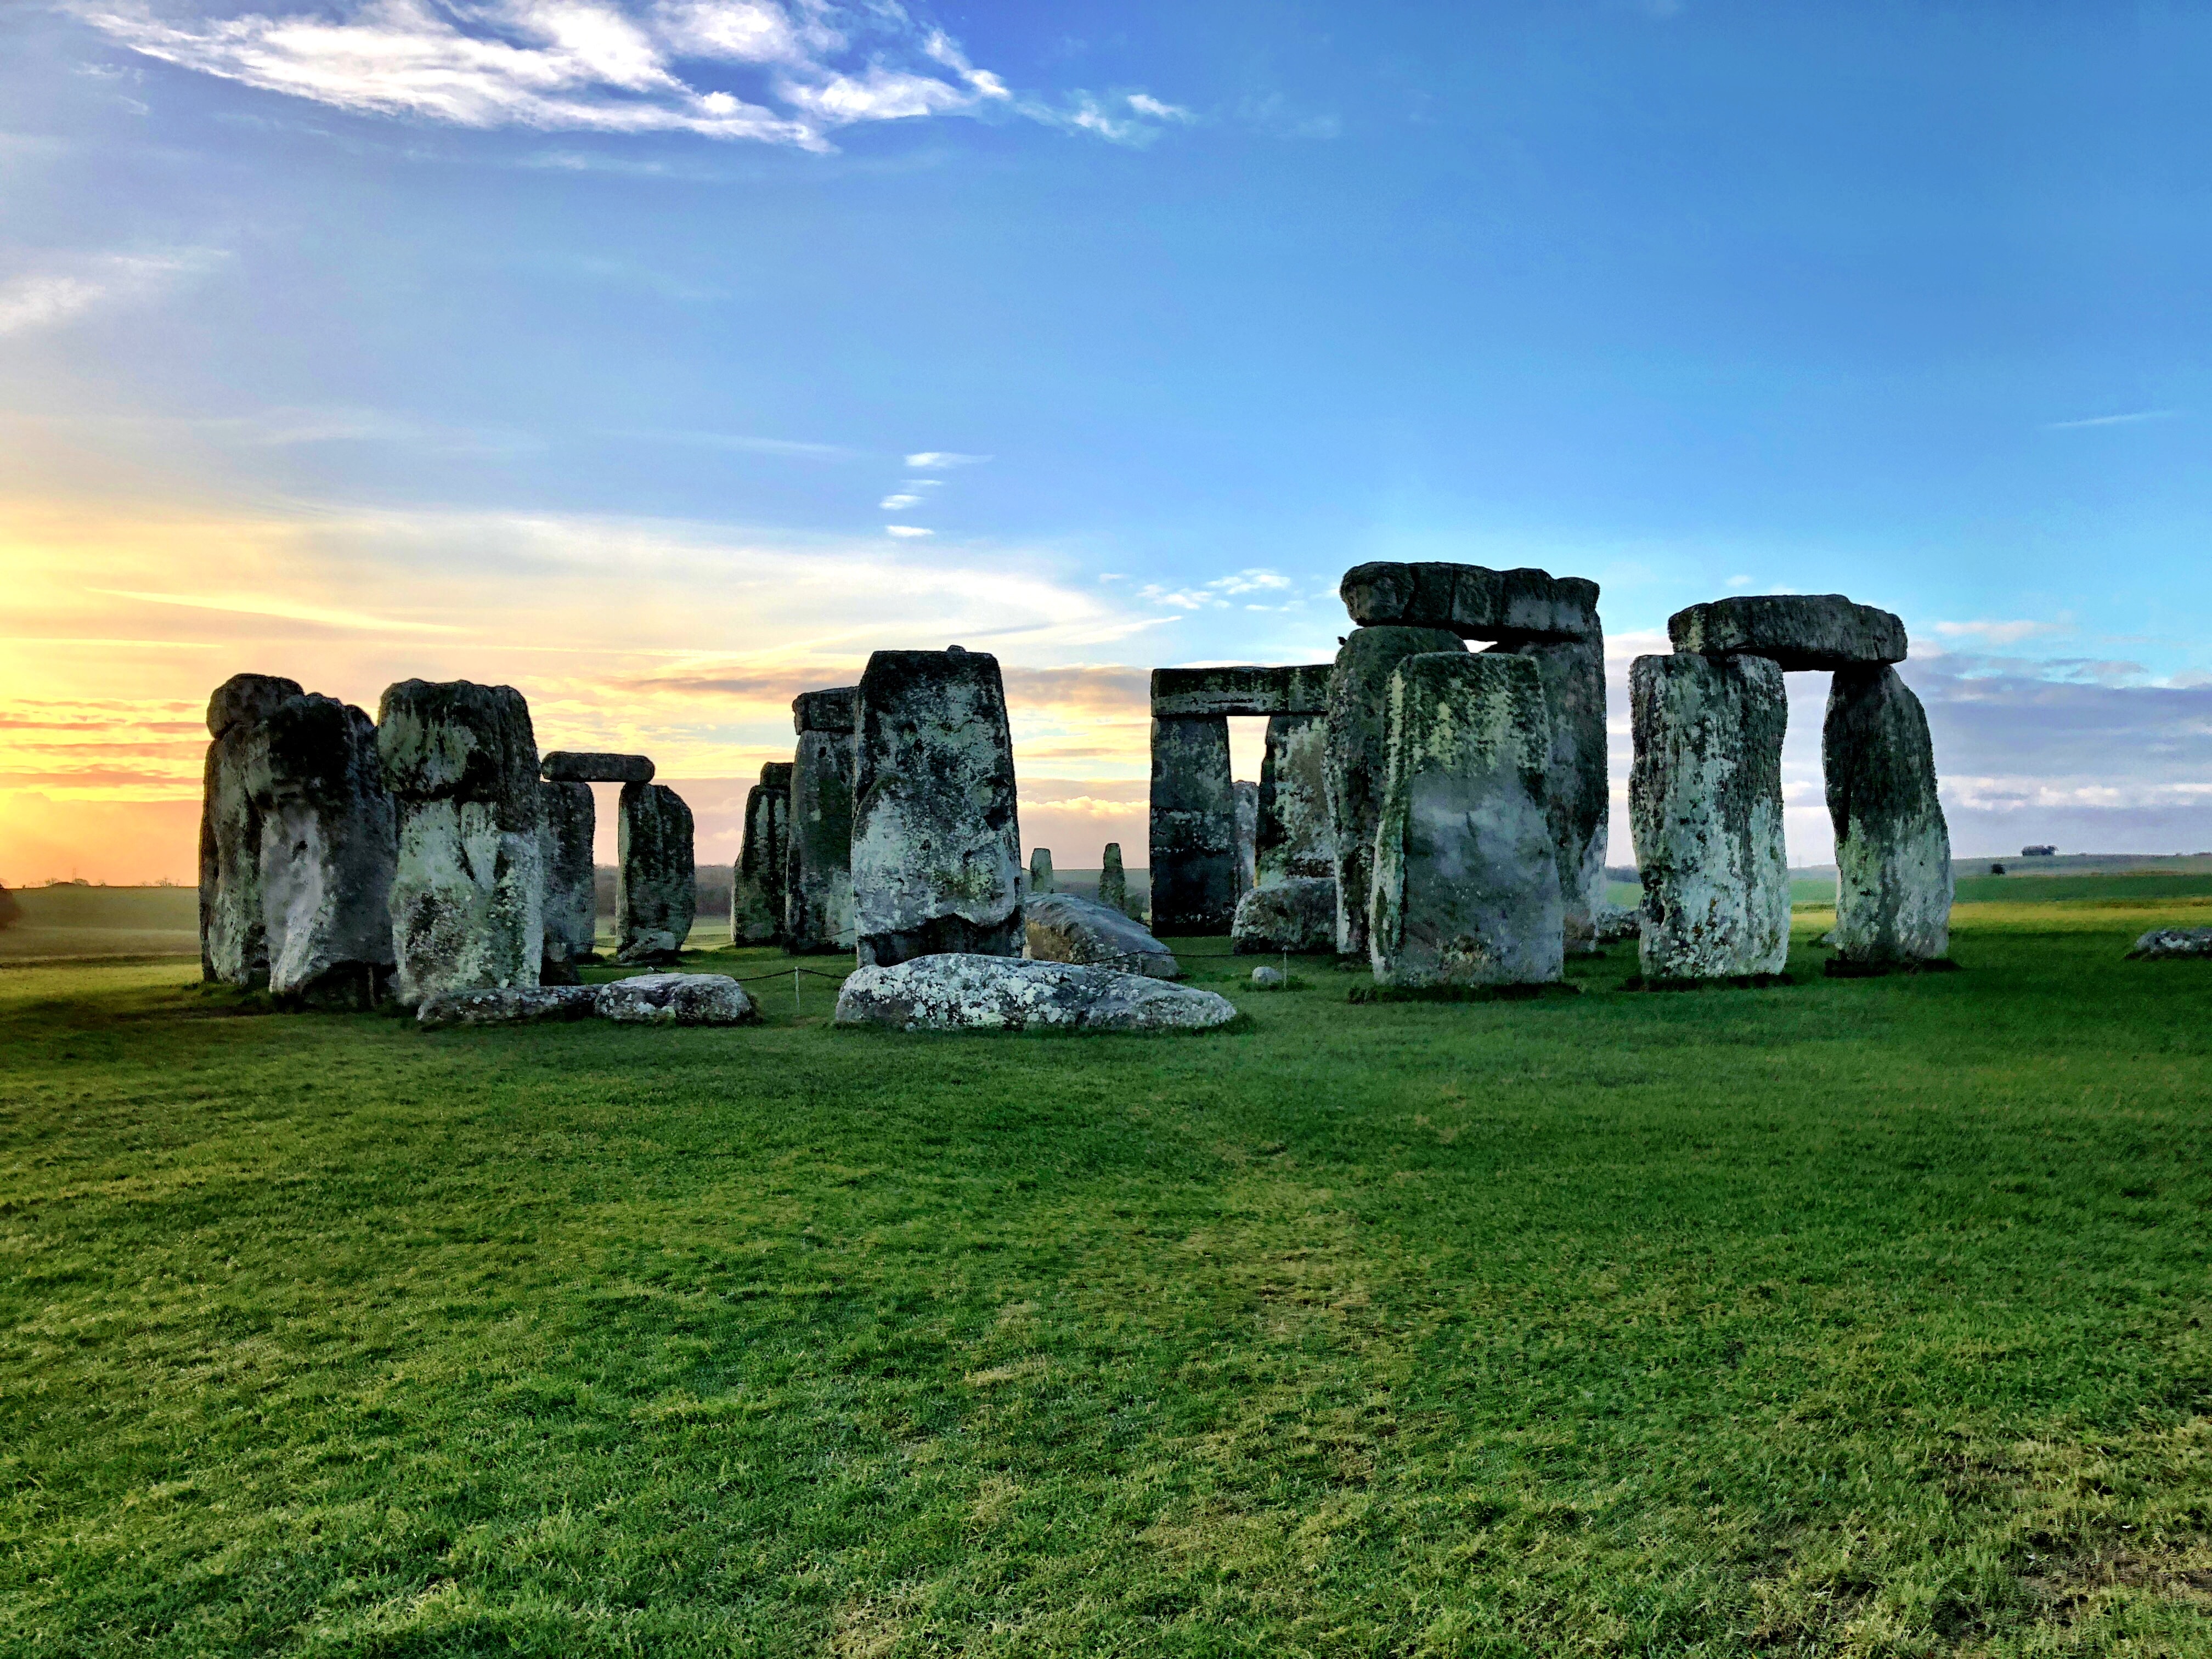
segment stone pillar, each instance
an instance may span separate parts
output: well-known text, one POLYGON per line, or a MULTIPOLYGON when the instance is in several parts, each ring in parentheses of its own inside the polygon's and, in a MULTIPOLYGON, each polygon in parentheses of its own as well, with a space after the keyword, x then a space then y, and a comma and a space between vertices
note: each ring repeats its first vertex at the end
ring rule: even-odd
POLYGON ((945 651, 878 651, 872 656, 859 686, 851 859, 858 959, 862 966, 885 966, 939 951, 1018 957, 1024 946, 1015 770, 1001 675, 995 657, 953 647, 945 651))
POLYGON ((1868 665, 1839 669, 1833 676, 1822 735, 1826 798, 1835 836, 1838 874, 1836 939, 1838 957, 1848 964, 1892 965, 1947 960, 1953 884, 1948 826, 1941 806, 1929 727, 1920 702, 1891 666, 1868 665))
POLYGON ((1388 691, 1388 769, 1378 811, 1370 905, 1370 957, 1378 984, 1400 987, 1542 983, 1563 977, 1564 911, 1546 789, 1553 735, 1537 665, 1514 655, 1456 652, 1413 655, 1397 663, 1388 691))
POLYGON ((1099 903, 1128 915, 1127 881, 1121 847, 1118 842, 1108 842, 1103 848, 1098 896, 1099 903))
POLYGON ((1534 661, 1542 679, 1552 728, 1552 747, 1547 775, 1549 812, 1557 848, 1569 954, 1592 954, 1597 950, 1596 918, 1606 900, 1605 860, 1610 811, 1603 641, 1594 617, 1586 639, 1493 647, 1534 661))
POLYGON ((1030 858, 1028 891, 1032 896, 1049 896, 1055 892, 1053 861, 1050 849, 1040 847, 1033 849, 1030 858))
POLYGON ((395 964, 390 899, 397 858, 396 809, 384 782, 375 726, 363 710, 311 693, 287 699, 267 716, 252 791, 261 811, 260 886, 269 957, 269 989, 279 1000, 315 1006, 368 1008, 378 1001, 395 964))
POLYGON ((1786 967, 1790 935, 1790 889, 1784 829, 1779 758, 1788 716, 1783 673, 1777 663, 1765 657, 1679 654, 1637 658, 1631 674, 1634 758, 1631 783, 1632 825, 1644 884, 1640 963, 1650 980, 1705 979, 1779 973, 1786 967))
POLYGON ((537 986, 543 957, 543 879, 538 755, 527 704, 512 687, 409 680, 387 687, 379 708, 377 741, 386 783, 396 800, 398 851, 390 904, 396 963, 393 993, 404 1006, 449 990, 537 986))
POLYGON ((1256 848, 1259 822, 1259 787, 1250 781, 1233 781, 1236 815, 1237 893, 1239 900, 1256 885, 1256 848))
POLYGON ((1312 714, 1274 715, 1268 720, 1259 790, 1255 844, 1255 886, 1264 887, 1294 878, 1334 878, 1334 863, 1327 799, 1328 726, 1325 716, 1312 714))
POLYGON ((248 773, 259 764, 266 719, 284 700, 303 694, 297 682, 276 677, 240 673, 228 680, 210 696, 206 719, 212 738, 204 762, 203 807, 199 839, 199 925, 204 979, 245 988, 266 982, 270 965, 260 885, 262 811, 253 799, 248 773))
POLYGON ((592 787, 587 783, 550 781, 540 783, 540 837, 544 871, 544 950, 540 977, 541 984, 578 983, 577 965, 597 961, 597 898, 593 851, 597 807, 592 787))
POLYGON ((857 687, 803 693, 793 704, 797 746, 793 774, 789 845, 787 861, 785 932, 787 948, 795 953, 817 954, 853 950, 855 945, 851 857, 857 687))
POLYGON ((623 785, 619 803, 616 918, 619 963, 667 965, 676 963, 696 918, 696 894, 693 815, 680 796, 666 785, 634 782, 623 785))
POLYGON ((1152 929, 1156 935, 1227 933, 1238 896, 1236 799, 1225 716, 1154 718, 1151 728, 1150 860, 1152 929))
POLYGON ((741 853, 733 872, 731 927, 732 944, 739 946, 772 944, 783 936, 787 903, 787 889, 791 848, 790 823, 795 763, 766 763, 746 800, 741 853))
POLYGON ((1401 661, 1415 654, 1466 651, 1458 635, 1443 629, 1381 625, 1355 628, 1338 653, 1329 681, 1324 780, 1330 817, 1338 911, 1336 947, 1340 953, 1366 957, 1369 952, 1368 909, 1371 888, 1373 849, 1388 757, 1387 703, 1389 678, 1401 661))

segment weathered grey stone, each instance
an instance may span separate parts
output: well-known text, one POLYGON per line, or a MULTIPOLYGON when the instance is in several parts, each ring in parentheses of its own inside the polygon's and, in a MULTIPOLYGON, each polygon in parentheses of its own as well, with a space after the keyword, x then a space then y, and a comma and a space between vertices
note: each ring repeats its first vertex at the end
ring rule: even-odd
POLYGON ((914 958, 891 967, 862 967, 847 978, 837 999, 836 1021, 840 1025, 874 1024, 910 1030, 1039 1030, 1148 1032, 1208 1029, 1228 1024, 1237 1016, 1233 1004, 1214 994, 1141 975, 1094 966, 945 953, 914 958))
POLYGON ((758 1008, 742 986, 728 975, 669 973, 636 975, 597 987, 592 1007, 600 1017, 617 1023, 692 1026, 724 1026, 757 1023, 760 1018, 758 1008))
POLYGON ((1499 571, 1479 566, 1438 562, 1374 562, 1356 567, 1342 578, 1340 593, 1354 621, 1367 626, 1385 624, 1448 629, 1461 638, 1514 644, 1594 637, 1597 626, 1598 586, 1581 578, 1556 578, 1538 568, 1499 571))
POLYGON ((1232 951, 1240 953, 1277 952, 1309 953, 1333 951, 1336 939, 1337 898, 1334 877, 1290 877, 1255 889, 1239 902, 1231 928, 1232 951))
POLYGON ((542 775, 549 781, 592 783, 647 783, 655 776, 655 763, 643 756, 593 751, 553 751, 542 757, 542 775))
POLYGON ((2130 959, 2198 959, 2212 957, 2212 927, 2153 929, 2141 935, 2127 955, 2130 959))
POLYGON ((1558 856, 1568 954, 1587 954, 1597 949, 1594 918, 1607 888, 1604 864, 1609 816, 1608 744, 1606 726, 1606 689, 1602 634, 1594 619, 1589 638, 1576 641, 1492 647, 1497 653, 1510 651, 1537 664, 1552 727, 1552 750, 1547 778, 1548 809, 1558 856))
POLYGON ((542 964, 544 895, 538 759, 527 704, 512 687, 409 680, 387 687, 380 706, 376 737, 384 778, 398 807, 398 855, 391 896, 397 999, 409 1007, 444 991, 537 986, 542 964))
POLYGON ((1237 895, 1240 899, 1256 884, 1256 847, 1259 817, 1259 789, 1256 783, 1238 779, 1233 782, 1236 817, 1236 848, 1237 895))
POLYGON ((1646 978, 1668 980, 1729 978, 1783 972, 1789 948, 1790 896, 1779 763, 1788 713, 1782 672, 1770 658, 1678 655, 1638 657, 1631 669, 1634 755, 1630 792, 1632 823, 1644 889, 1638 962, 1646 978))
POLYGON ((585 1018, 594 1011, 594 989, 574 985, 544 987, 514 987, 447 991, 422 999, 416 1010, 417 1024, 427 1030, 470 1026, 564 1022, 585 1018))
POLYGON ((252 797, 248 774, 259 760, 264 721, 278 705, 302 691, 298 683, 283 678, 242 673, 228 679, 210 696, 206 721, 212 738, 204 760, 203 810, 200 824, 198 915, 204 979, 245 988, 266 982, 269 969, 266 925, 260 888, 261 812, 252 797))
POLYGON ((540 782, 540 839, 544 881, 543 953, 540 984, 573 983, 578 964, 597 961, 597 898, 593 851, 597 809, 591 786, 580 782, 540 782))
POLYGON ((1267 724, 1258 796, 1255 844, 1255 885, 1261 887, 1296 878, 1334 877, 1334 860, 1327 796, 1328 727, 1325 715, 1293 714, 1271 717, 1267 724))
POLYGON ((267 717, 255 762, 249 769, 251 791, 262 817, 259 878, 269 957, 269 989, 279 1000, 319 1006, 373 1006, 395 963, 389 898, 397 860, 396 812, 383 781, 375 728, 365 712, 335 699, 305 693, 281 702, 267 717))
POLYGON ((1838 872, 1836 933, 1838 951, 1849 963, 1911 963, 1947 959, 1953 880, 1948 828, 1939 798, 1930 735, 1922 704, 1892 667, 1870 665, 1839 670, 1834 674, 1823 728, 1823 763, 1838 872))
POLYGON ((1332 827, 1334 871, 1338 887, 1337 951, 1364 957, 1368 953, 1373 850, 1388 759, 1387 709, 1390 678, 1399 663, 1417 653, 1465 651, 1456 635, 1437 629, 1371 626, 1355 629, 1339 651, 1331 680, 1324 780, 1332 827))
POLYGON ((1225 716, 1201 716, 1152 720, 1149 825, 1152 925, 1155 933, 1217 933, 1227 931, 1238 895, 1236 797, 1225 716))
POLYGON ((787 949, 802 955, 849 951, 856 945, 851 866, 854 775, 858 743, 851 726, 857 687, 803 694, 793 704, 799 732, 793 778, 790 839, 787 868, 786 939, 787 949))
POLYGON ((882 651, 872 654, 860 684, 851 862, 859 961, 884 965, 948 951, 1012 957, 1022 948, 1019 834, 1013 759, 1001 675, 995 657, 953 647, 943 651, 882 651))
POLYGON ((1370 957, 1377 984, 1394 988, 1541 983, 1563 977, 1564 912, 1545 786, 1553 737, 1538 665, 1518 655, 1455 653, 1414 655, 1398 663, 1389 688, 1389 766, 1378 817, 1371 906, 1370 957))
POLYGON ((850 733, 856 730, 858 687, 843 687, 802 692, 793 702, 795 732, 801 735, 812 732, 850 733))
POLYGON ((1052 895, 1055 891, 1052 856, 1049 849, 1041 847, 1033 849, 1030 858, 1028 891, 1031 896, 1052 895))
POLYGON ((732 944, 741 946, 770 944, 784 935, 787 907, 787 888, 792 859, 791 819, 795 763, 764 763, 758 780, 747 796, 740 854, 733 872, 731 932, 732 944))
POLYGON ((1267 716, 1322 714, 1326 709, 1330 664, 1273 667, 1245 665, 1205 668, 1165 668, 1153 670, 1150 684, 1152 716, 1158 720, 1218 715, 1267 716))
POLYGON ((1024 902, 1025 957, 1034 960, 1102 965, 1163 980, 1179 979, 1183 972, 1172 952, 1143 927, 1116 909, 1073 895, 1032 895, 1024 902))
POLYGON ((619 942, 617 961, 626 963, 672 963, 677 960, 696 918, 696 885, 693 814, 679 795, 667 786, 650 783, 625 783, 619 801, 616 924, 619 942))
POLYGON ((1896 615, 1832 594, 1740 596, 1687 607, 1669 617, 1668 634, 1675 653, 1711 655, 1753 654, 1771 659, 1786 671, 1835 670, 1857 665, 1883 665, 1905 660, 1909 652, 1906 631, 1896 615))
POLYGON ((1129 911, 1127 878, 1119 842, 1109 842, 1105 845, 1102 857, 1102 868, 1098 889, 1099 902, 1126 915, 1129 911))
POLYGON ((1640 911, 1634 908, 1606 902, 1599 907, 1595 916, 1595 938, 1599 945, 1607 945, 1635 939, 1640 935, 1642 921, 1640 911))
POLYGON ((1257 988, 1264 989, 1281 989, 1286 985, 1286 976, 1279 968, 1263 965, 1254 968, 1250 981, 1257 988))

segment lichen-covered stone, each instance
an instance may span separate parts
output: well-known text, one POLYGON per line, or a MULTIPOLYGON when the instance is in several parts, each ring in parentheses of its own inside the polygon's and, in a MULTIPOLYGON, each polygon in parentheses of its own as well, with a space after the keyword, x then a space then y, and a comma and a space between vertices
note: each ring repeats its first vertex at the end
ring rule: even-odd
POLYGON ((2157 960, 2212 958, 2212 927, 2162 928, 2150 930, 2141 935, 2127 955, 2130 959, 2157 960))
POLYGON ((1200 668, 1164 668, 1152 671, 1150 684, 1152 714, 1158 719, 1239 715, 1271 717, 1281 714, 1313 714, 1325 712, 1329 664, 1284 666, 1227 666, 1200 668))
POLYGON ((1296 714, 1273 716, 1267 722, 1258 794, 1255 844, 1255 887, 1300 878, 1334 878, 1334 858, 1327 797, 1328 727, 1325 715, 1296 714))
POLYGON ((1544 983, 1563 977, 1564 913, 1546 789, 1553 735, 1537 664, 1516 655, 1453 653, 1410 656, 1396 665, 1389 692, 1389 764, 1379 811, 1372 880, 1370 957, 1377 984, 1391 988, 1544 983))
POLYGON ((859 686, 851 861, 858 957, 862 965, 884 965, 947 951, 1012 957, 1022 949, 1020 842, 1014 765, 1002 680, 996 658, 954 647, 943 651, 880 651, 872 656, 859 686))
POLYGON ((1441 562, 1365 563, 1346 573, 1339 591, 1353 620, 1364 625, 1393 625, 1448 629, 1457 637, 1510 644, 1595 637, 1599 586, 1582 578, 1555 578, 1539 568, 1496 570, 1477 566, 1441 562))
POLYGON ((1055 890, 1052 855, 1049 849, 1042 847, 1032 849, 1029 873, 1028 893, 1031 896, 1053 895, 1055 890))
POLYGON ((663 784, 624 784, 620 796, 616 908, 617 961, 626 963, 675 963, 696 919, 696 884, 693 815, 678 793, 663 784))
POLYGON ((315 1006, 372 1006, 389 979, 395 961, 389 898, 397 860, 396 807, 384 783, 374 726, 365 712, 332 698, 307 693, 284 701, 268 714, 250 776, 251 790, 262 818, 259 878, 268 951, 270 992, 281 1000, 315 1006))
POLYGON ((1334 951, 1336 934, 1337 898, 1334 877, 1288 877, 1256 888, 1240 900, 1231 928, 1232 950, 1240 953, 1263 952, 1318 953, 1334 951))
POLYGON ((597 898, 593 851, 597 808, 590 785, 575 782, 540 782, 540 836, 544 887, 541 984, 572 982, 576 965, 597 960, 597 898))
POLYGON ((249 772, 258 763, 265 719, 286 699, 302 695, 299 683, 278 677, 240 673, 228 679, 210 696, 206 720, 212 738, 204 760, 203 809, 200 823, 198 910, 203 978, 244 988, 265 983, 270 971, 266 927, 260 884, 262 817, 250 787, 249 772))
POLYGON ((376 738, 385 781, 398 807, 398 854, 390 902, 395 957, 394 995, 407 1007, 446 991, 537 986, 542 965, 544 886, 538 758, 527 704, 512 687, 409 680, 387 688, 380 706, 376 738))
POLYGON ((1786 671, 1835 670, 1857 665, 1887 665, 1906 659, 1909 646, 1904 624, 1896 615, 1832 594, 1739 596, 1687 607, 1668 618, 1669 638, 1675 653, 1714 655, 1751 654, 1770 658, 1786 671))
POLYGON ((594 1010, 594 989, 580 986, 495 988, 442 992, 423 999, 416 1008, 417 1024, 428 1030, 456 1027, 567 1022, 587 1018, 594 1010))
POLYGON ((772 944, 784 934, 791 851, 790 828, 794 763, 768 763, 747 797, 740 854, 733 872, 731 932, 732 944, 741 946, 772 944))
POLYGON ((1126 915, 1129 912, 1127 878, 1121 846, 1118 842, 1108 842, 1103 849, 1098 892, 1099 902, 1126 915))
POLYGON ((1095 966, 950 953, 926 956, 889 967, 862 967, 847 978, 837 999, 836 1021, 839 1025, 878 1025, 908 1030, 1070 1030, 1152 1032, 1210 1029, 1228 1024, 1237 1017, 1236 1006, 1218 994, 1149 977, 1095 966))
POLYGON ((1595 912, 1603 902, 1607 883, 1604 869, 1609 816, 1608 744, 1606 725, 1606 688, 1602 635, 1594 619, 1589 637, 1577 641, 1497 647, 1536 663, 1552 726, 1552 749, 1547 777, 1548 811, 1558 854, 1567 951, 1571 956, 1595 951, 1595 912))
POLYGON ((1663 980, 1717 979, 1779 973, 1787 966, 1790 890, 1784 828, 1779 757, 1788 716, 1782 670, 1766 657, 1680 655, 1638 657, 1631 669, 1634 754, 1630 793, 1632 823, 1644 891, 1638 962, 1646 978, 1663 980))
POLYGON ((1600 945, 1627 941, 1639 937, 1642 925, 1641 911, 1635 908, 1605 902, 1599 906, 1595 915, 1595 939, 1600 945))
POLYGON ((655 764, 648 757, 598 751, 555 751, 546 754, 541 761, 541 775, 549 781, 580 783, 647 783, 655 776, 655 764))
POLYGON ((1262 965, 1255 968, 1250 977, 1250 981, 1256 988, 1273 990, 1285 988, 1287 977, 1279 968, 1262 965))
POLYGON ((1439 629, 1370 626, 1356 629, 1339 650, 1330 684, 1324 781, 1331 824, 1334 871, 1338 888, 1337 951, 1364 957, 1368 953, 1373 848, 1388 759, 1387 710, 1390 677, 1401 661, 1419 653, 1465 651, 1458 635, 1439 629))
POLYGON ((797 749, 793 766, 785 920, 786 947, 796 953, 812 954, 854 950, 856 939, 851 868, 854 775, 858 743, 853 727, 857 687, 804 693, 793 703, 797 749))
POLYGON ((1236 849, 1237 893, 1239 899, 1256 884, 1256 847, 1259 817, 1259 789, 1256 783, 1238 779, 1233 782, 1236 817, 1236 849))
POLYGON ((1152 927, 1156 934, 1218 933, 1227 931, 1239 893, 1237 802, 1225 716, 1154 719, 1151 725, 1151 780, 1149 821, 1152 927))
POLYGON ((851 733, 856 730, 858 687, 840 687, 802 692, 793 701, 794 731, 801 735, 810 732, 851 733))
POLYGON ((592 1008, 601 1017, 615 1023, 692 1026, 725 1026, 757 1023, 760 1011, 743 987, 728 975, 669 973, 636 975, 596 988, 592 1008))
POLYGON ((1823 728, 1823 768, 1838 862, 1837 950, 1847 963, 1912 963, 1947 959, 1953 888, 1950 844, 1941 802, 1928 724, 1920 702, 1892 667, 1868 665, 1840 670, 1834 674, 1823 728))
POLYGON ((1034 960, 1103 965, 1166 981, 1182 977, 1182 971, 1173 953, 1144 927, 1115 908, 1072 895, 1031 895, 1024 902, 1025 957, 1034 960))

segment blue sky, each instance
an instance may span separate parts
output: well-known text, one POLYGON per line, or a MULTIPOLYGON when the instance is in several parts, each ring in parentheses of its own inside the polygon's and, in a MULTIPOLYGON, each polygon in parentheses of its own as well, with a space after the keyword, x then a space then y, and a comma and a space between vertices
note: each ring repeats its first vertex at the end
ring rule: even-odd
MULTIPOLYGON (((790 738, 779 709, 800 686, 848 681, 870 647, 963 640, 1014 668, 1030 839, 1143 841, 1141 671, 1160 662, 1316 659, 1346 627, 1334 578, 1368 557, 1450 557, 1595 577, 1621 670, 1679 606, 1726 592, 1843 591, 1906 617, 1962 853, 2039 840, 2136 851, 2212 848, 2207 364, 2209 14, 2168 7, 1714 4, 836 6, 751 0, 85 3, 0 16, 0 477, 23 617, 0 785, 0 877, 28 877, 62 818, 150 824, 191 792, 188 708, 235 667, 290 672, 362 702, 412 672, 513 680, 531 693, 543 738, 648 745, 730 839, 722 798, 790 738)), ((1792 854, 1823 858, 1814 681, 1792 718, 1792 854)))

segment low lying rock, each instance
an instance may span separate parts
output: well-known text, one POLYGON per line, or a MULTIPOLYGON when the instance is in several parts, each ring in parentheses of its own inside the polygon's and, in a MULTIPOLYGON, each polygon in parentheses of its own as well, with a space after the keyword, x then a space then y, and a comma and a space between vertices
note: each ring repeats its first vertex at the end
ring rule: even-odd
POLYGON ((1250 981, 1255 988, 1265 989, 1280 989, 1286 985, 1286 976, 1280 968, 1264 965, 1254 969, 1250 981))
POLYGON ((1288 879, 1253 890, 1239 902, 1232 925, 1232 950, 1238 953, 1316 953, 1334 951, 1336 939, 1337 885, 1334 878, 1309 877, 1288 879))
POLYGON ((1047 1030, 1144 1032, 1218 1028, 1237 1017, 1235 1006, 1218 994, 1138 975, 1088 965, 946 953, 910 959, 893 967, 862 967, 846 979, 836 1004, 836 1022, 842 1026, 880 1025, 910 1030, 1047 1030))
POLYGON ((1601 945, 1628 941, 1640 938, 1642 925, 1640 911, 1634 908, 1608 903, 1598 907, 1594 915, 1594 936, 1595 942, 1601 945))
POLYGON ((2212 957, 2212 927, 2154 929, 2142 934, 2128 954, 2129 959, 2166 959, 2212 957))
POLYGON ((423 1030, 578 1020, 593 1013, 593 990, 580 986, 555 987, 500 987, 442 992, 426 997, 418 1006, 416 1018, 423 1030))
POLYGON ((1023 908, 1026 957, 1037 961, 1105 966, 1160 980, 1181 979, 1183 971, 1173 953, 1140 924, 1115 908, 1069 894, 1048 893, 1028 897, 1023 908))
POLYGON ((673 974, 641 975, 599 986, 594 994, 594 1012, 615 1023, 713 1026, 752 1024, 760 1019, 759 1010, 742 986, 728 975, 673 974))

